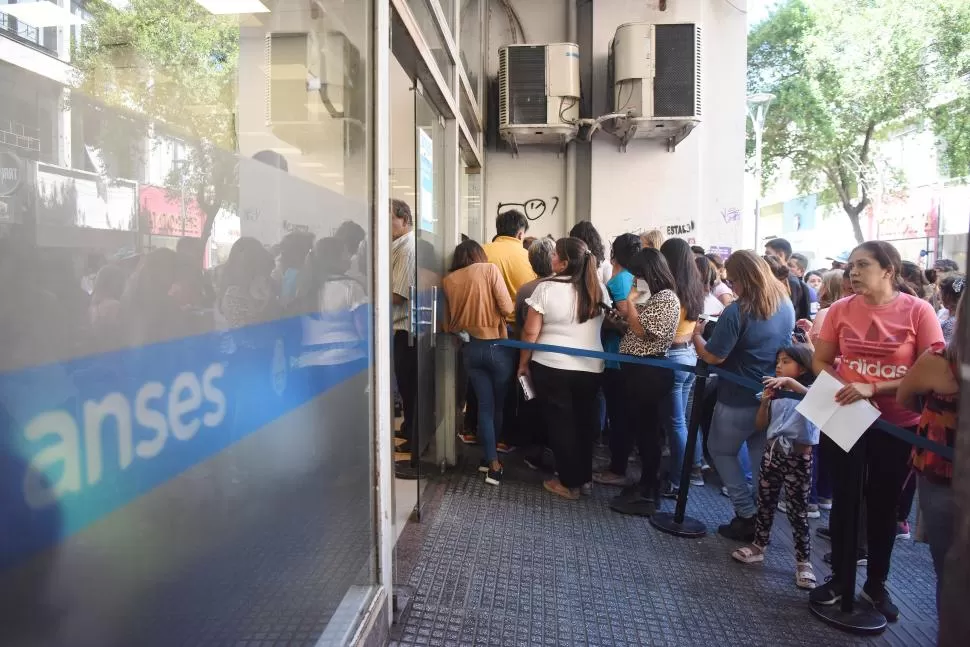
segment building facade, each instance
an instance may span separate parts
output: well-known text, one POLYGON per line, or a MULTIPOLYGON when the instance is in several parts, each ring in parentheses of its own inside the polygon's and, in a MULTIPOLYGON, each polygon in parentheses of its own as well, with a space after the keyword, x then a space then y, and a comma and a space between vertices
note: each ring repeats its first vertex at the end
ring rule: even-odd
POLYGON ((0 2, 0 459, 0 624, 10 645, 172 645, 272 641, 321 646, 383 640, 392 622, 397 538, 406 523, 421 520, 422 472, 456 464, 456 340, 440 330, 445 313, 439 285, 461 236, 486 242, 501 204, 544 200, 550 211, 532 223, 534 233, 561 236, 578 220, 590 219, 608 239, 625 231, 660 230, 726 249, 740 247, 747 225, 739 219, 743 187, 745 26, 742 2, 508 2, 511 12, 485 0, 35 0, 0 2), (608 112, 606 54, 617 26, 636 21, 698 24, 713 55, 701 59, 704 119, 674 151, 658 140, 635 140, 624 153, 605 132, 558 151, 524 147, 516 158, 496 140, 497 50, 506 43, 575 41, 582 57, 583 118, 608 112), (395 479, 390 199, 408 202, 414 216, 416 258, 408 331, 419 388, 416 480, 395 479), (307 309, 306 293, 320 300, 307 309))

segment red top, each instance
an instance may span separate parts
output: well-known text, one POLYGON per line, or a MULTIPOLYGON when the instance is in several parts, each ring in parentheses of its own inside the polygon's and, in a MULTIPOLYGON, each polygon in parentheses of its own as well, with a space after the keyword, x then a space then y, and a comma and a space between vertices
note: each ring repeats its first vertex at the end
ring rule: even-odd
MULTIPOLYGON (((913 296, 902 293, 885 305, 869 305, 858 295, 849 296, 832 305, 823 323, 819 339, 837 345, 837 353, 842 359, 835 371, 844 382, 873 384, 901 379, 915 363, 919 356, 929 349, 942 349, 945 344, 940 322, 930 304, 913 296)), ((882 413, 883 420, 902 427, 912 427, 919 423, 919 414, 899 405, 894 394, 876 396, 873 401, 882 413)))
MULTIPOLYGON (((950 394, 931 393, 926 396, 918 427, 917 434, 937 443, 951 448, 955 447, 955 437, 958 417, 960 392, 950 394)), ((917 470, 950 481, 953 473, 953 463, 933 452, 914 446, 911 457, 913 467, 917 470)), ((957 376, 956 368, 950 364, 950 370, 957 376)), ((943 351, 933 351, 937 355, 943 358, 943 351)))

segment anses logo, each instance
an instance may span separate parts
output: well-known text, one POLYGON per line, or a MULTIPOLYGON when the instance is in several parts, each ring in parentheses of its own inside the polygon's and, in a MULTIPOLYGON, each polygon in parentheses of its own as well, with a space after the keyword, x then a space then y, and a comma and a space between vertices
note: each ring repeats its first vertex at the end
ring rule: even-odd
POLYGON ((109 393, 99 400, 87 400, 82 403, 82 427, 67 410, 46 411, 30 420, 23 430, 25 438, 32 443, 46 442, 45 447, 32 456, 23 484, 25 502, 32 508, 39 509, 53 505, 66 495, 79 492, 86 486, 96 485, 103 477, 104 429, 106 421, 113 419, 116 432, 118 467, 122 470, 129 468, 135 459, 152 460, 163 451, 171 436, 177 441, 189 441, 204 427, 217 427, 224 421, 227 409, 227 398, 217 382, 224 374, 224 364, 214 362, 205 369, 200 377, 193 372, 178 373, 169 385, 154 381, 143 384, 136 393, 133 403, 119 391, 109 393), (135 444, 135 429, 148 431, 148 435, 141 433, 135 444), (48 478, 52 473, 58 478, 48 478))

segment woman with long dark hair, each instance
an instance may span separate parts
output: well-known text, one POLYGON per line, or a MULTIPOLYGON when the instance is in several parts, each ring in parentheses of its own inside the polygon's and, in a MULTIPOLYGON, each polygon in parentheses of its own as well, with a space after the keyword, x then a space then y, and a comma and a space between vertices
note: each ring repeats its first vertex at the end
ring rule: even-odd
MULTIPOLYGON (((920 414, 897 404, 896 393, 901 381, 923 353, 944 347, 943 334, 934 309, 925 301, 913 295, 903 279, 900 255, 893 246, 883 241, 869 241, 855 248, 848 259, 849 274, 854 294, 833 304, 826 317, 816 346, 813 367, 817 374, 828 371, 845 385, 835 397, 839 404, 846 405, 862 400, 871 400, 879 407, 881 420, 915 431, 919 422, 920 414), (835 366, 836 357, 842 360, 835 366)), ((899 612, 885 587, 896 536, 897 511, 901 504, 900 496, 909 471, 910 445, 904 441, 885 433, 869 430, 852 450, 861 455, 864 465, 865 497, 868 549, 868 577, 861 594, 891 621, 895 621, 899 612)), ((837 448, 830 452, 835 478, 831 528, 832 549, 832 579, 812 592, 811 601, 824 605, 836 604, 841 598, 841 579, 847 567, 847 557, 844 552, 844 534, 857 520, 847 506, 858 493, 852 491, 853 479, 845 476, 851 465, 846 453, 837 448)))
MULTIPOLYGON (((695 255, 687 242, 679 238, 671 238, 664 242, 660 250, 666 260, 674 280, 675 289, 680 305, 679 319, 673 341, 667 353, 668 359, 679 364, 694 366, 697 361, 697 355, 691 340, 698 320, 704 309, 704 288, 695 260, 695 255)), ((693 372, 673 371, 673 385, 667 401, 666 422, 670 452, 669 477, 663 491, 664 496, 675 497, 680 485, 687 439, 687 405, 696 377, 693 372)), ((701 470, 702 456, 702 446, 697 442, 692 460, 691 481, 693 485, 703 486, 704 482, 701 470)))
MULTIPOLYGON (((759 382, 773 371, 777 350, 790 344, 795 321, 794 309, 783 288, 765 260, 749 250, 733 252, 725 265, 728 278, 738 298, 722 312, 710 341, 705 341, 700 323, 695 330, 693 339, 699 358, 710 364, 759 382)), ((709 433, 708 449, 734 507, 735 517, 730 523, 720 526, 718 532, 727 538, 750 542, 754 538, 756 506, 753 490, 747 480, 739 456, 741 446, 746 446, 752 470, 752 481, 758 483, 760 461, 766 441, 765 433, 756 430, 756 419, 760 403, 751 392, 727 380, 719 379, 717 389, 717 400, 709 433)))
POLYGON ((443 280, 443 288, 448 306, 447 331, 464 335, 465 342, 462 346, 462 364, 468 375, 468 380, 477 397, 477 431, 486 456, 479 468, 485 475, 485 483, 492 485, 500 485, 504 468, 498 459, 496 435, 502 428, 504 404, 515 370, 513 349, 491 343, 495 340, 507 338, 506 317, 513 312, 513 303, 498 266, 488 262, 483 248, 473 240, 467 240, 456 246, 450 272, 443 280))
POLYGON ((577 223, 569 232, 569 236, 582 240, 597 260, 599 277, 604 286, 612 278, 613 272, 612 264, 607 257, 607 250, 599 233, 590 221, 583 220, 577 223))
MULTIPOLYGON (((629 434, 612 444, 614 465, 627 460, 634 438, 638 445, 642 466, 640 482, 627 488, 611 502, 611 509, 626 514, 650 516, 656 511, 658 496, 662 430, 661 413, 664 407, 662 395, 671 391, 674 379, 672 372, 659 367, 634 363, 623 363, 621 367, 627 408, 626 425, 629 434)), ((630 262, 628 268, 635 278, 644 282, 650 291, 650 296, 645 303, 625 308, 625 315, 629 328, 620 343, 620 353, 638 357, 665 358, 675 335, 681 307, 675 291, 674 279, 662 253, 649 247, 640 251, 630 262)), ((632 293, 628 303, 637 303, 632 293)))
MULTIPOLYGON (((518 375, 530 377, 542 407, 559 474, 559 478, 544 481, 544 489, 569 500, 578 500, 581 488, 592 480, 592 443, 598 424, 597 391, 605 363, 601 360, 542 351, 523 350, 520 355, 518 375)), ((600 334, 603 317, 602 305, 604 297, 598 276, 596 259, 584 242, 576 238, 564 238, 557 241, 553 262, 555 276, 540 283, 527 301, 529 310, 522 336, 524 342, 554 345, 603 352, 600 334)))

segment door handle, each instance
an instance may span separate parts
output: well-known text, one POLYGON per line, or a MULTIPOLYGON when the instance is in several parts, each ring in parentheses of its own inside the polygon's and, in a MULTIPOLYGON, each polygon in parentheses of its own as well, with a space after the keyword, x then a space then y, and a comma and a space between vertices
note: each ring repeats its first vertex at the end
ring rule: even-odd
POLYGON ((408 318, 408 340, 409 346, 413 347, 415 344, 417 320, 416 311, 416 286, 412 285, 409 289, 408 318))
POLYGON ((437 327, 438 297, 438 286, 432 286, 432 302, 431 341, 431 346, 432 348, 436 347, 437 327))

